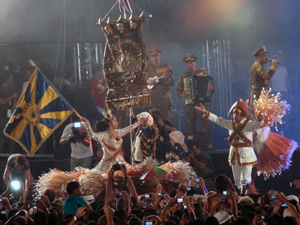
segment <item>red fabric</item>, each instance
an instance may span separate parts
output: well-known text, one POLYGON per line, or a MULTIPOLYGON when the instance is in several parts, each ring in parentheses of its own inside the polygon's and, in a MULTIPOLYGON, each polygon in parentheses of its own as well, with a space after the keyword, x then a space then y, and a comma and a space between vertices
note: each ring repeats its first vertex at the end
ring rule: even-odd
POLYGON ((256 151, 258 161, 257 167, 258 171, 258 174, 263 174, 264 177, 267 178, 271 175, 274 176, 281 173, 281 171, 286 169, 290 166, 291 160, 292 155, 295 149, 298 147, 296 142, 281 135, 271 132, 270 132, 268 137, 264 144, 264 149, 257 153, 256 151))
POLYGON ((105 102, 104 95, 101 94, 101 91, 99 87, 99 80, 98 80, 94 78, 93 77, 90 81, 89 86, 90 91, 93 91, 94 93, 93 99, 96 105, 102 107, 100 108, 105 108, 105 102))

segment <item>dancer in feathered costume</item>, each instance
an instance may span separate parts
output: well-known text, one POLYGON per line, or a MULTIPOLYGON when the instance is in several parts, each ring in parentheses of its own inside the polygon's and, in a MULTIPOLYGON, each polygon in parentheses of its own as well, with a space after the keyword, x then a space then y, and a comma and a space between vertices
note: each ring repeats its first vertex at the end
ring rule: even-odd
MULTIPOLYGON (((96 124, 96 134, 92 129, 88 120, 82 117, 81 120, 86 123, 91 137, 100 142, 104 153, 103 157, 99 163, 95 168, 91 169, 77 168, 77 172, 65 172, 58 170, 52 170, 48 173, 42 175, 37 182, 36 187, 37 193, 42 194, 46 189, 59 190, 63 190, 66 185, 72 180, 76 180, 80 182, 81 187, 84 194, 91 194, 97 197, 105 188, 107 177, 107 171, 116 163, 126 164, 128 175, 136 185, 140 183, 140 178, 144 173, 157 166, 159 163, 151 158, 147 158, 140 164, 133 166, 129 165, 123 158, 121 148, 122 142, 122 138, 125 134, 138 127, 144 120, 148 121, 147 117, 137 115, 138 122, 122 129, 118 129, 118 122, 115 116, 114 117, 109 110, 105 115, 105 119, 96 124)), ((182 162, 177 162, 179 163, 166 165, 168 168, 170 174, 159 177, 162 182, 160 183, 167 183, 166 178, 169 183, 183 183, 189 185, 189 182, 195 175, 191 167, 182 162)), ((118 185, 124 181, 123 173, 117 170, 114 174, 114 180, 118 185)), ((152 183, 149 182, 148 186, 151 187, 152 183)), ((153 182, 153 186, 157 184, 153 182)))
POLYGON ((270 95, 271 90, 263 90, 258 100, 255 101, 253 105, 254 116, 254 120, 259 112, 263 115, 264 119, 264 124, 261 128, 256 131, 256 135, 253 140, 254 148, 256 155, 258 159, 257 168, 257 173, 258 175, 262 174, 265 179, 278 174, 281 174, 282 170, 288 169, 291 163, 291 158, 294 151, 298 146, 296 142, 283 136, 276 133, 270 131, 270 127, 274 125, 277 130, 277 123, 282 124, 282 118, 290 108, 290 105, 285 101, 280 101, 280 92, 276 95, 270 95))

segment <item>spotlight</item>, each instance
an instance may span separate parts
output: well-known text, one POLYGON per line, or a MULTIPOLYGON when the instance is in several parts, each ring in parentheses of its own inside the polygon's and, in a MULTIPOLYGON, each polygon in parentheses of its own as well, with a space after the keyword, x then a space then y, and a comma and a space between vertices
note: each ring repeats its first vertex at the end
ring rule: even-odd
POLYGON ((11 181, 10 186, 11 184, 12 189, 16 191, 20 190, 21 186, 21 185, 20 181, 16 180, 12 180, 14 181, 11 181))

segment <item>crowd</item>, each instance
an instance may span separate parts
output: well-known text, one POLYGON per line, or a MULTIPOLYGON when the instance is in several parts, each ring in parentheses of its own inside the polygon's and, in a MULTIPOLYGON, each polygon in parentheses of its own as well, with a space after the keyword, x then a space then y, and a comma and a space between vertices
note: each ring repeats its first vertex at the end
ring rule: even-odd
MULTIPOLYGON (((214 181, 215 191, 207 191, 205 187, 205 183, 203 179, 193 179, 189 186, 183 185, 179 185, 177 189, 166 192, 163 186, 159 182, 153 192, 140 195, 136 191, 135 186, 130 178, 127 174, 126 166, 122 165, 118 168, 114 167, 109 170, 107 183, 105 191, 91 200, 87 200, 86 196, 82 196, 81 185, 76 181, 72 181, 67 184, 66 189, 66 193, 48 189, 40 196, 36 196, 33 201, 19 202, 11 205, 7 197, 1 197, 1 207, 0 224, 21 225, 31 224, 42 225, 68 225, 75 224, 102 225, 106 224, 155 225, 162 224, 169 225, 202 224, 218 225, 219 224, 241 224, 246 225, 255 224, 265 224, 269 225, 276 224, 300 224, 299 199, 296 195, 290 195, 286 196, 282 193, 278 191, 272 190, 263 195, 257 195, 253 194, 249 195, 239 196, 235 189, 231 180, 225 175, 221 174, 217 176, 214 181), (116 186, 114 180, 114 174, 119 168, 123 174, 125 179, 123 186, 116 186)), ((300 187, 300 183, 297 182, 298 188, 300 187)))

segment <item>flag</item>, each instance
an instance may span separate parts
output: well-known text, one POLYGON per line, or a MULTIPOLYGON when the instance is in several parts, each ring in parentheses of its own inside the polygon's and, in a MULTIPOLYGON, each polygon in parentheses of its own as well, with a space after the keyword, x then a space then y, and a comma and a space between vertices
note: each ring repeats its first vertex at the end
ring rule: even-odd
POLYGON ((128 12, 132 14, 133 11, 129 0, 119 0, 119 8, 121 13, 124 8, 128 11, 128 12))
POLYGON ((39 148, 52 133, 75 111, 73 108, 53 86, 36 66, 27 86, 23 91, 19 98, 16 108, 6 126, 3 132, 6 136, 12 139, 21 145, 21 146, 27 153, 30 156, 34 155, 39 148))

